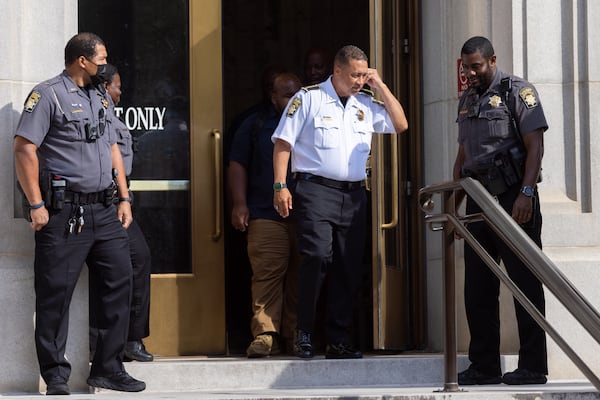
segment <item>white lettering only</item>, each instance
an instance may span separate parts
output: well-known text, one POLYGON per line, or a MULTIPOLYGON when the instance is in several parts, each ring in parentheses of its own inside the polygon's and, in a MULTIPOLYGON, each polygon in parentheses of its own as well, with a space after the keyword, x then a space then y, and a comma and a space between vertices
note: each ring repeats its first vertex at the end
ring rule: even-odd
POLYGON ((129 107, 125 110, 121 107, 115 107, 115 113, 117 117, 124 116, 124 122, 129 130, 164 130, 164 118, 166 111, 166 107, 129 107))

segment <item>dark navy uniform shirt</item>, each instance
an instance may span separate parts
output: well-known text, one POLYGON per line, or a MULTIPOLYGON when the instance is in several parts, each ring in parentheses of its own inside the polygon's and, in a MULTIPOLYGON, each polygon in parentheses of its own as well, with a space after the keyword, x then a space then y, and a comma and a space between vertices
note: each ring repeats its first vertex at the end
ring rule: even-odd
POLYGON ((113 179, 112 170, 111 145, 116 142, 109 121, 114 115, 108 110, 109 104, 106 96, 90 85, 87 89, 79 88, 63 70, 63 73, 51 79, 36 85, 27 98, 15 135, 23 137, 37 146, 40 169, 62 177, 67 180, 69 190, 86 193, 98 192, 110 186, 113 179), (86 139, 86 127, 96 127, 98 138, 92 141, 86 139))
MULTIPOLYGON (((229 159, 238 162, 246 168, 248 176, 247 197, 247 204, 251 219, 260 219, 283 220, 273 208, 273 183, 274 179, 273 162, 273 151, 274 145, 271 140, 271 136, 278 124, 280 116, 272 106, 262 108, 245 119, 236 132, 233 140, 229 159)), ((287 184, 292 184, 292 178, 288 170, 287 184)))
POLYGON ((498 69, 494 78, 486 92, 480 96, 473 87, 466 90, 459 102, 457 123, 459 128, 458 143, 464 145, 465 155, 465 162, 462 167, 475 169, 478 164, 484 164, 492 159, 495 153, 509 149, 522 141, 513 129, 510 117, 512 113, 520 133, 526 134, 539 129, 547 130, 548 126, 537 91, 532 84, 521 78, 503 73, 498 69), (512 81, 512 89, 505 99, 505 93, 501 93, 500 84, 504 77, 510 77, 512 81))

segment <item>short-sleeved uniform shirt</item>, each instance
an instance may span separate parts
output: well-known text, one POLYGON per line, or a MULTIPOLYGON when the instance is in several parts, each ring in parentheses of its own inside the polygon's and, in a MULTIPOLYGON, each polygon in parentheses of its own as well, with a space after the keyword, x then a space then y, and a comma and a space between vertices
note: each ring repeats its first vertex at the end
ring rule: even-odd
POLYGON ((532 84, 521 78, 503 73, 498 69, 487 91, 480 96, 474 88, 467 89, 459 101, 457 122, 459 130, 458 142, 464 146, 465 154, 465 161, 462 168, 475 168, 490 161, 495 153, 507 150, 522 142, 512 125, 511 118, 512 112, 519 134, 526 134, 539 129, 547 130, 548 126, 537 91, 532 84), (506 99, 506 94, 501 92, 501 80, 509 76, 512 81, 512 88, 506 99))
POLYGON ((115 141, 108 122, 113 117, 108 109, 109 103, 105 95, 91 86, 85 89, 77 86, 64 70, 63 73, 51 79, 36 85, 27 98, 15 135, 23 137, 37 146, 40 169, 62 177, 67 180, 69 190, 85 193, 97 192, 109 187, 112 181, 112 169, 111 146, 115 141), (97 140, 89 140, 85 130, 97 136, 97 140))
MULTIPOLYGON (((261 108, 248 116, 242 123, 235 133, 232 144, 229 159, 238 162, 246 168, 248 180, 247 193, 247 204, 251 219, 270 219, 279 221, 283 219, 273 208, 273 183, 274 179, 273 164, 273 144, 271 140, 271 136, 278 124, 281 114, 277 112, 273 106, 269 105, 261 108)), ((289 172, 287 182, 292 182, 289 172)))
POLYGON ((133 149, 133 141, 131 133, 124 122, 116 116, 114 109, 114 105, 111 105, 110 110, 112 117, 111 121, 112 125, 112 131, 114 131, 116 142, 122 155, 126 176, 131 175, 134 154, 133 149))
POLYGON ((291 165, 292 172, 305 172, 340 181, 359 181, 366 178, 365 166, 370 149, 372 133, 395 133, 391 120, 382 102, 375 100, 371 92, 363 91, 348 98, 345 108, 334 88, 330 78, 326 81, 318 85, 301 89, 289 102, 276 130, 271 140, 282 139, 292 146, 291 165))

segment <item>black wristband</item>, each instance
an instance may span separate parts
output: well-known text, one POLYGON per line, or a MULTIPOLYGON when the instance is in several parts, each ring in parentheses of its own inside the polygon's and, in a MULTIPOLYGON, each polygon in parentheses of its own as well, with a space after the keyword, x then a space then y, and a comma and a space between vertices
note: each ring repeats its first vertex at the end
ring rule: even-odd
POLYGON ((132 198, 130 197, 121 197, 117 200, 119 200, 119 202, 127 202, 132 203, 132 198))
POLYGON ((36 209, 38 209, 45 205, 45 202, 43 200, 39 203, 34 205, 30 205, 27 207, 31 210, 36 209))

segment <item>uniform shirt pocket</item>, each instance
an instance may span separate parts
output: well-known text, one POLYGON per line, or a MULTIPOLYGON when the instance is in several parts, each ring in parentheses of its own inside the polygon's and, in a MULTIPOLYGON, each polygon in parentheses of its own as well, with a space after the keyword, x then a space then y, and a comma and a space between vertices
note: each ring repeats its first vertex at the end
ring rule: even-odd
POLYGON ((369 152, 370 148, 371 139, 373 128, 369 123, 365 122, 359 122, 354 124, 353 128, 355 133, 358 137, 357 150, 361 152, 369 152))
POLYGON ((338 122, 330 117, 317 117, 314 122, 315 126, 315 147, 327 149, 330 148, 335 148, 339 145, 340 139, 341 130, 338 122))
POLYGON ((57 126, 63 126, 59 133, 58 131, 56 136, 62 137, 62 139, 70 141, 81 141, 86 140, 86 124, 90 123, 89 119, 84 118, 84 112, 78 110, 68 111, 62 114, 65 120, 60 122, 57 126))
POLYGON ((116 128, 117 138, 117 143, 121 152, 123 157, 131 156, 132 152, 132 139, 130 134, 127 130, 120 128, 116 128))
POLYGON ((479 119, 485 119, 489 128, 489 136, 495 138, 507 138, 511 136, 510 119, 510 115, 507 109, 503 108, 495 108, 497 109, 486 110, 482 110, 479 115, 479 119))

